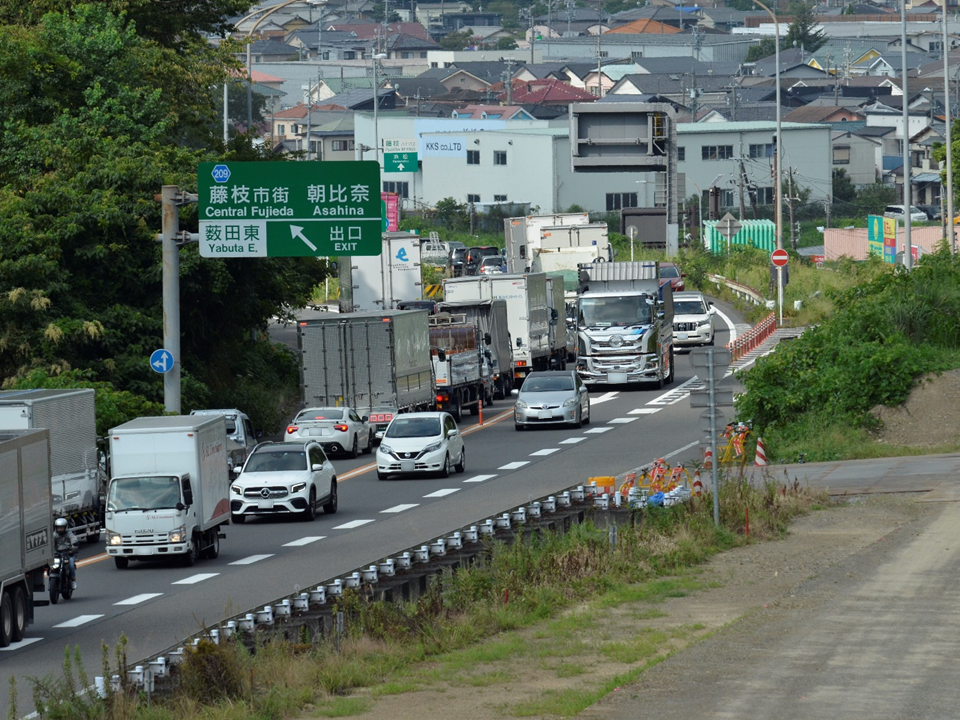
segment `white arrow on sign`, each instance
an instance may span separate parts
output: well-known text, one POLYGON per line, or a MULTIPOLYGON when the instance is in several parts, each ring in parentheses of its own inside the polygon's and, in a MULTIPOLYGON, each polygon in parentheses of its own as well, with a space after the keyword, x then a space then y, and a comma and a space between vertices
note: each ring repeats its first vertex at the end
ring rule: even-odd
POLYGON ((318 248, 308 239, 302 233, 304 227, 294 226, 290 226, 292 238, 298 238, 309 247, 312 251, 316 252, 318 248))
POLYGON ((165 373, 172 363, 172 357, 164 351, 153 364, 158 372, 165 373))
POLYGON ((402 163, 398 163, 397 166, 398 170, 403 171, 404 169, 404 164, 402 163))

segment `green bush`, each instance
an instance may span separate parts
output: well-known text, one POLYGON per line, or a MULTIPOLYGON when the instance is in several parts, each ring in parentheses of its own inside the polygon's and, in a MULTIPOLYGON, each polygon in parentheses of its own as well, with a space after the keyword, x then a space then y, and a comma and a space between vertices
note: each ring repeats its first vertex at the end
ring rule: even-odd
POLYGON ((244 695, 245 652, 239 644, 230 642, 216 643, 205 637, 189 650, 179 668, 181 690, 192 699, 205 704, 212 704, 227 700, 238 699, 244 695))

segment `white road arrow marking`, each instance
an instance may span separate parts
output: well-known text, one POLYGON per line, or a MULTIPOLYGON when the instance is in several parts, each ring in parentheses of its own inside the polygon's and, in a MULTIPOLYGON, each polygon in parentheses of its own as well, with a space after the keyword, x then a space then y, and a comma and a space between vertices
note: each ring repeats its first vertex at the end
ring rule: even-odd
POLYGON ((617 398, 620 392, 615 391, 611 392, 608 392, 598 397, 590 397, 590 404, 593 405, 600 404, 617 398))
POLYGON ((312 242, 303 235, 303 227, 291 225, 290 227, 292 238, 299 239, 309 247, 312 251, 317 252, 317 247, 312 242))

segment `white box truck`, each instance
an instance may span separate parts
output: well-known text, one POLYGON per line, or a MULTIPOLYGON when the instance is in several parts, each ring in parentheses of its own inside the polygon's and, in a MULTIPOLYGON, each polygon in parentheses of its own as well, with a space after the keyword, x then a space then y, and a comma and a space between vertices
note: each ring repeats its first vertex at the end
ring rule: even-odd
POLYGON ((112 429, 109 435, 112 475, 108 489, 106 507, 106 549, 119 569, 127 568, 129 561, 179 556, 188 567, 200 557, 217 558, 222 528, 230 518, 226 428, 224 416, 198 416, 140 417, 112 429))
POLYGON ((95 391, 91 389, 31 389, 0 392, 0 429, 9 430, 44 428, 49 430, 52 477, 53 516, 66 518, 78 539, 93 543, 99 541, 102 527, 102 499, 105 479, 99 475, 95 405, 95 391))
POLYGON ((51 483, 51 457, 48 430, 0 430, 0 558, 0 648, 23 640, 26 628, 34 620, 34 605, 49 605, 49 600, 34 599, 35 595, 42 596, 45 590, 45 569, 53 558, 53 529, 51 483))
POLYGON ((340 298, 340 312, 374 312, 395 309, 400 301, 422 299, 421 256, 421 238, 416 234, 394 232, 382 234, 382 254, 375 256, 339 257, 340 298))
POLYGON ((508 327, 513 345, 514 380, 522 380, 530 371, 551 369, 550 329, 551 311, 547 295, 546 275, 539 273, 523 274, 498 274, 447 279, 443 281, 445 301, 456 304, 479 300, 502 299, 506 301, 508 327))
POLYGON ((533 250, 539 246, 541 228, 585 225, 589 223, 589 215, 585 213, 562 213, 558 214, 504 218, 505 242, 505 255, 507 262, 507 272, 512 273, 521 273, 531 271, 530 255, 533 250))

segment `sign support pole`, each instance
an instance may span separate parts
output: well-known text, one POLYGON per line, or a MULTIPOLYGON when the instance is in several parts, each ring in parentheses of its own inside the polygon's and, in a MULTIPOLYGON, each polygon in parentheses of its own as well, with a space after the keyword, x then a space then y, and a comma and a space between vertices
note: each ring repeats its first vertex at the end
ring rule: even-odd
POLYGON ((708 376, 709 398, 711 418, 711 437, 712 461, 711 465, 713 492, 713 507, 715 526, 720 527, 719 508, 719 490, 718 469, 719 459, 717 445, 717 437, 715 391, 714 349, 708 346, 707 350, 708 364, 708 376))
POLYGON ((176 238, 179 232, 178 202, 180 198, 180 189, 173 185, 163 185, 161 194, 162 210, 162 233, 161 238, 162 262, 163 346, 172 354, 172 368, 163 374, 164 394, 165 411, 180 415, 181 407, 181 370, 179 280, 180 261, 176 238))
POLYGON ((783 270, 782 266, 777 266, 778 290, 778 301, 779 323, 781 327, 783 324, 783 270))

